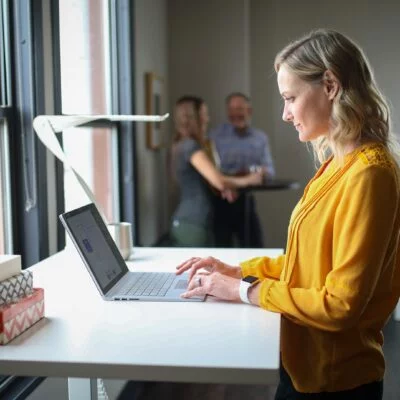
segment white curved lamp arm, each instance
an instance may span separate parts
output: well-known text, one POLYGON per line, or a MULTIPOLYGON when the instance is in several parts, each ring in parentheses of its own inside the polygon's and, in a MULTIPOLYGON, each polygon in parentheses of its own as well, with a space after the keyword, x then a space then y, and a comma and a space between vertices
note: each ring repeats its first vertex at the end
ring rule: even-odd
POLYGON ((55 134, 56 132, 60 132, 65 129, 77 126, 98 120, 121 121, 146 122, 160 122, 166 120, 170 114, 166 114, 162 116, 152 115, 153 116, 144 115, 41 115, 34 118, 33 123, 33 128, 41 141, 64 165, 72 171, 88 197, 97 207, 107 225, 107 221, 101 209, 98 205, 96 201, 93 193, 83 178, 72 166, 68 160, 55 134))
MULTIPOLYGON (((169 117, 168 113, 161 116, 157 115, 44 115, 38 116, 34 119, 33 123, 35 128, 35 120, 41 121, 45 119, 50 123, 54 132, 60 132, 68 128, 72 127, 76 127, 80 125, 98 120, 106 120, 118 122, 119 121, 146 122, 161 122, 165 120, 169 117)), ((41 122, 36 122, 37 127, 38 125, 41 122)))

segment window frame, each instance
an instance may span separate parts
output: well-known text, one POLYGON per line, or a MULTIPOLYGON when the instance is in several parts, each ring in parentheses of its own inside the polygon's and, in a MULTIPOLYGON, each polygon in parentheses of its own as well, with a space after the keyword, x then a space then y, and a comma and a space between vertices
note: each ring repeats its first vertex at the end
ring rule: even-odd
POLYGON ((12 2, 11 11, 13 15, 13 32, 14 41, 11 45, 14 51, 14 67, 15 75, 13 91, 13 97, 15 101, 13 105, 13 120, 10 138, 10 151, 12 158, 13 203, 15 208, 14 243, 14 252, 21 255, 23 269, 30 266, 49 256, 48 235, 47 192, 47 157, 46 150, 34 133, 32 125, 32 121, 36 115, 45 113, 43 61, 43 23, 41 3, 29 0, 22 2, 12 2), (33 204, 29 210, 26 209, 27 195, 33 204))
MULTIPOLYGON (((35 0, 23 0, 15 2, 4 1, 9 9, 10 17, 10 44, 13 56, 9 62, 16 75, 10 81, 12 103, 7 113, 10 153, 10 174, 12 206, 13 244, 13 252, 21 255, 23 268, 30 266, 49 256, 49 220, 48 212, 47 151, 33 131, 32 120, 37 115, 46 114, 44 69, 43 22, 43 3, 35 0), (36 203, 29 211, 25 213, 25 188, 26 184, 23 171, 26 163, 29 167, 28 172, 35 177, 32 188, 36 194, 36 203), (20 150, 26 146, 25 157, 21 156, 20 150)), ((135 86, 133 61, 134 47, 134 0, 109 0, 111 32, 110 36, 112 67, 112 110, 114 114, 135 114, 134 91, 135 86)), ((139 234, 138 225, 138 205, 136 187, 137 177, 136 154, 136 128, 134 123, 121 122, 116 124, 118 135, 118 157, 120 218, 134 225, 134 244, 138 243, 139 234)), ((53 68, 52 73, 52 108, 55 115, 61 114, 61 89, 59 31, 59 0, 48 0, 51 18, 53 68)), ((0 397, 18 399, 26 398, 45 378, 35 377, 0 376, 0 397)), ((64 212, 64 171, 62 163, 55 158, 55 190, 57 214, 64 212)), ((51 223, 57 223, 57 251, 65 248, 65 231, 56 217, 51 223)), ((62 133, 57 135, 62 145, 62 133)))

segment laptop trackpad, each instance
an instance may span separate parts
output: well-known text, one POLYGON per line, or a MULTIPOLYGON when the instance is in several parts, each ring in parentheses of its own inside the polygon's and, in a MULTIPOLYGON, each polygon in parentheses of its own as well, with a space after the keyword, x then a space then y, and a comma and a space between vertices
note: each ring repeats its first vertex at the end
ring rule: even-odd
POLYGON ((188 285, 188 280, 184 279, 181 279, 177 281, 175 286, 174 289, 186 289, 188 285))

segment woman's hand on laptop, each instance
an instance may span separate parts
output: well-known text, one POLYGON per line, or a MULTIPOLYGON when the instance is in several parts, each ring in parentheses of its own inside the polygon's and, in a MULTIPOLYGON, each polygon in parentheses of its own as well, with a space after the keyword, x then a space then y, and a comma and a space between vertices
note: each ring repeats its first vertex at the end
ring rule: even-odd
POLYGON ((189 282, 191 282, 196 273, 200 270, 205 270, 211 274, 216 272, 223 275, 234 278, 239 279, 242 277, 241 270, 240 266, 232 266, 212 257, 201 258, 199 257, 193 257, 185 261, 176 267, 177 269, 176 274, 178 275, 184 272, 189 271, 189 282))
POLYGON ((236 301, 240 301, 239 290, 240 282, 240 278, 230 276, 217 272, 208 273, 200 273, 193 276, 188 285, 187 291, 180 296, 186 298, 197 296, 211 295, 223 300, 236 301))

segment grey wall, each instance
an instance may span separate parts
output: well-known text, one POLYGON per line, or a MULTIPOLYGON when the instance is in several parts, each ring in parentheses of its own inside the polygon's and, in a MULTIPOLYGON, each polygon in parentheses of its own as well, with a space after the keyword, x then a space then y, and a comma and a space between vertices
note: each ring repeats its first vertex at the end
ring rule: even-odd
MULTIPOLYGON (((165 86, 164 109, 167 109, 168 87, 167 23, 167 2, 163 0, 136 0, 135 5, 135 52, 134 57, 136 89, 136 114, 145 114, 145 72, 153 72, 165 79, 165 86)), ((137 124, 137 157, 139 182, 138 180, 139 207, 140 245, 152 245, 159 238, 161 234, 167 231, 169 218, 168 209, 168 183, 165 171, 167 146, 157 152, 146 148, 145 124, 137 124)), ((170 136, 167 129, 166 136, 170 136)))
MULTIPOLYGON (((388 0, 378 1, 357 0, 350 3, 344 1, 334 2, 311 0, 305 2, 270 0, 230 0, 191 2, 180 0, 168 0, 169 61, 169 82, 171 103, 181 94, 190 92, 204 97, 209 104, 212 118, 211 125, 215 125, 224 119, 223 97, 232 90, 242 90, 251 94, 254 111, 253 124, 266 131, 270 139, 278 177, 298 180, 303 187, 316 170, 311 152, 298 141, 297 132, 281 120, 282 105, 277 88, 273 64, 274 56, 285 44, 310 30, 322 27, 337 29, 350 36, 363 47, 373 66, 380 86, 392 104, 393 111, 400 110, 400 84, 397 73, 400 60, 397 41, 400 36, 400 3, 388 0)), ((286 230, 291 211, 301 194, 301 190, 257 193, 257 203, 266 235, 265 246, 270 247, 284 247, 286 240, 286 230)), ((393 116, 395 131, 400 132, 400 118, 397 111, 393 116)))
POLYGON ((248 21, 249 9, 249 0, 214 0, 190 1, 190 8, 187 0, 168 0, 169 65, 170 99, 171 106, 178 97, 184 94, 196 94, 204 98, 209 105, 211 117, 211 124, 217 124, 223 121, 225 117, 224 108, 224 97, 232 91, 239 91, 250 92, 250 82, 249 49, 250 41, 248 21))

